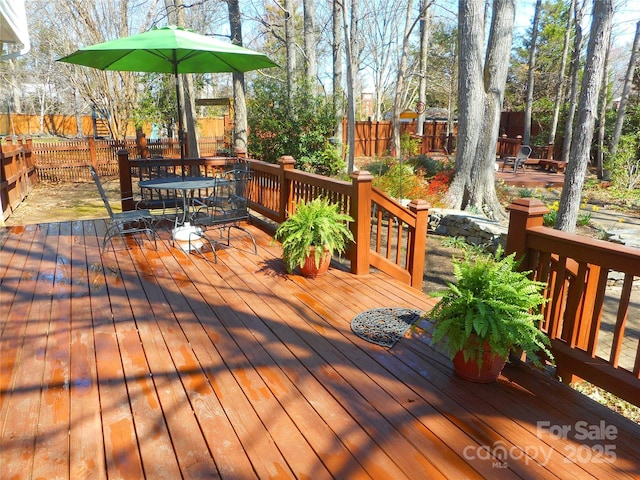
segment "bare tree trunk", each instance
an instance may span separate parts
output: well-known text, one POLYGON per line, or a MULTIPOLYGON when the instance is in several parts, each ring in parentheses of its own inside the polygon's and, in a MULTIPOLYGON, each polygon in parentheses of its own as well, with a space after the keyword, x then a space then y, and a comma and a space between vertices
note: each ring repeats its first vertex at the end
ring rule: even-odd
POLYGON ((554 111, 549 133, 548 142, 551 147, 555 143, 555 140, 561 105, 564 101, 565 83, 564 78, 569 49, 572 27, 571 29, 575 8, 576 0, 571 0, 570 4, 565 32, 562 58, 557 80, 558 86, 554 107, 554 111))
POLYGON ((609 67, 610 61, 611 43, 607 47, 602 75, 602 82, 600 92, 600 107, 597 139, 596 162, 597 178, 602 180, 603 176, 604 146, 606 119, 608 88, 609 67))
MULTIPOLYGON (((233 104, 234 120, 234 127, 232 143, 234 153, 247 152, 247 143, 248 125, 245 92, 244 72, 233 72, 233 90, 234 100, 233 104)), ((229 16, 231 38, 232 44, 243 46, 241 23, 241 17, 239 4, 239 0, 227 0, 229 16)))
POLYGON ((348 151, 347 166, 347 173, 353 173, 355 166, 355 96, 354 92, 355 78, 355 71, 357 71, 357 56, 353 50, 357 51, 358 33, 358 4, 357 0, 351 0, 351 7, 350 23, 346 20, 347 12, 343 7, 343 20, 345 39, 345 53, 347 65, 347 144, 348 151))
POLYGON ((10 98, 13 106, 13 110, 17 113, 23 113, 22 110, 21 96, 20 95, 21 88, 19 87, 20 83, 16 74, 17 69, 16 66, 16 59, 11 59, 6 62, 9 69, 9 73, 8 77, 11 83, 9 84, 10 92, 9 98, 10 98))
POLYGON ((427 0, 420 0, 420 52, 419 56, 420 60, 419 73, 420 76, 419 83, 418 105, 419 105, 416 134, 422 136, 424 133, 425 109, 426 105, 426 83, 427 60, 429 37, 430 17, 428 9, 431 3, 427 0))
POLYGON ((508 66, 504 59, 508 57, 511 47, 515 14, 515 0, 494 0, 490 33, 486 51, 484 45, 483 0, 469 0, 459 2, 459 92, 458 109, 459 127, 456 161, 456 169, 447 198, 447 204, 453 208, 472 207, 481 210, 491 218, 501 218, 506 215, 495 192, 495 153, 508 66), (486 55, 483 66, 482 55, 486 55))
POLYGON ((606 53, 610 40, 613 11, 613 5, 612 0, 598 0, 594 2, 592 21, 585 68, 583 75, 578 112, 578 117, 571 147, 570 155, 571 159, 567 166, 555 228, 569 232, 574 232, 581 200, 581 196, 588 164, 595 125, 595 118, 606 53))
MULTIPOLYGON (((314 0, 303 0, 304 20, 304 47, 306 59, 306 74, 310 87, 315 87, 317 72, 316 49, 315 20, 315 13, 314 0)), ((316 89, 312 88, 311 92, 315 96, 316 89)))
POLYGON ((523 138, 522 143, 525 145, 530 145, 531 139, 531 124, 533 100, 535 77, 536 54, 540 12, 541 8, 541 0, 536 0, 531 43, 529 52, 528 67, 527 94, 525 109, 524 126, 523 138))
POLYGON ((403 108, 402 101, 402 96, 404 88, 404 84, 407 67, 407 61, 409 45, 409 38, 411 30, 411 17, 413 0, 408 0, 405 23, 405 28, 403 38, 403 44, 399 67, 397 73, 396 87, 395 96, 392 113, 392 125, 393 129, 392 138, 392 153, 396 158, 400 158, 402 154, 401 150, 400 133, 400 114, 403 108))
POLYGON ((614 155, 621 135, 629 95, 633 84, 633 79, 638 59, 640 48, 640 20, 636 25, 636 30, 624 84, 613 133, 610 148, 610 155, 614 155))
POLYGON ((483 65, 479 59, 483 57, 484 47, 484 25, 483 4, 482 0, 459 2, 458 25, 458 42, 459 46, 458 79, 458 129, 455 171, 447 195, 446 206, 456 209, 461 209, 468 199, 468 186, 471 182, 471 168, 476 156, 476 152, 479 141, 484 105, 483 65))
MULTIPOLYGON (((190 157, 195 158, 199 157, 199 148, 197 138, 197 131, 195 117, 195 97, 193 93, 194 89, 192 75, 186 74, 177 76, 178 87, 177 90, 180 97, 179 101, 183 108, 178 114, 182 116, 182 124, 185 128, 185 132, 178 132, 179 141, 184 140, 180 137, 186 133, 187 139, 187 143, 186 147, 190 157)), ((169 21, 180 27, 184 27, 186 22, 183 0, 165 0, 165 5, 169 21)))
POLYGON ((333 44, 332 48, 333 52, 333 104, 336 121, 336 126, 334 132, 334 136, 341 147, 343 143, 343 90, 342 84, 343 68, 342 56, 343 48, 343 8, 340 0, 333 0, 333 44))
POLYGON ((73 90, 74 110, 76 122, 76 136, 79 137, 85 136, 83 134, 82 120, 82 116, 78 107, 78 102, 80 95, 77 86, 74 86, 73 90))
POLYGON ((573 135, 573 126, 577 104, 581 53, 584 39, 581 24, 585 9, 586 0, 583 0, 582 5, 575 10, 574 27, 575 25, 575 36, 570 69, 570 75, 571 81, 569 95, 569 106, 566 119, 564 141, 562 155, 562 161, 569 162, 573 135))
POLYGON ((296 86, 296 66, 295 34, 293 14, 293 4, 292 0, 284 0, 283 6, 284 10, 285 39, 286 45, 287 66, 288 96, 289 100, 291 101, 295 92, 296 86))

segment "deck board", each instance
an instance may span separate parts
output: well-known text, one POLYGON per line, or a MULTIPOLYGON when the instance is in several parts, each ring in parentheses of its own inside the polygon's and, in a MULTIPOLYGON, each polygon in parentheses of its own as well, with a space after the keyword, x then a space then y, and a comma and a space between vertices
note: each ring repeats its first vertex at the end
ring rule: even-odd
POLYGON ((2 228, 0 251, 2 299, 0 398, 0 478, 370 478, 634 478, 640 475, 640 427, 522 364, 507 367, 497 383, 489 385, 470 384, 453 376, 450 361, 430 347, 428 332, 416 329, 389 350, 366 342, 352 334, 349 323, 356 314, 375 307, 396 306, 427 311, 435 300, 376 272, 354 277, 336 263, 327 275, 312 280, 285 273, 279 248, 267 234, 251 226, 259 248, 255 256, 247 239, 235 238, 230 248, 218 248, 218 263, 172 248, 165 231, 156 248, 149 240, 117 240, 101 253, 103 220, 2 228), (577 421, 616 427, 614 439, 580 440, 556 437, 538 430, 538 422, 575 427, 577 421), (614 445, 615 461, 602 461, 594 449, 605 443, 614 445))
MULTIPOLYGON (((95 266, 96 258, 92 258, 89 250, 85 248, 75 248, 72 253, 72 276, 77 280, 72 283, 71 295, 75 300, 72 304, 71 318, 70 373, 70 390, 69 469, 71 478, 91 478, 102 479, 106 478, 106 470, 104 462, 104 444, 102 435, 97 435, 101 430, 100 410, 94 407, 99 404, 99 398, 95 342, 94 343, 91 293, 93 288, 100 288, 101 284, 95 282, 98 278, 95 266)), ((87 234, 93 233, 93 224, 78 222, 74 224, 73 243, 81 246, 87 234)))

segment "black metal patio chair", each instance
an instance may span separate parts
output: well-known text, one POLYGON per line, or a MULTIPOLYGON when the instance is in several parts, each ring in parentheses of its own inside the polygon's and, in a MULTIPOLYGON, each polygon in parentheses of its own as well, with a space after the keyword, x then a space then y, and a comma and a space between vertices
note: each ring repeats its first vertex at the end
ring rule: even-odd
POLYGON ((140 233, 146 233, 149 239, 153 238, 155 247, 157 248, 157 234, 153 227, 154 218, 148 209, 139 209, 128 211, 118 212, 114 212, 110 205, 103 186, 97 173, 94 167, 90 165, 90 172, 97 187, 100 195, 109 215, 109 224, 103 238, 102 247, 103 252, 108 241, 112 240, 113 237, 118 236, 124 239, 124 235, 140 233))
POLYGON ((246 229, 242 227, 240 222, 250 220, 246 191, 250 177, 250 172, 245 164, 238 164, 221 174, 216 186, 207 197, 192 200, 194 207, 194 212, 191 219, 191 223, 204 229, 213 228, 218 230, 218 240, 212 239, 209 235, 207 238, 214 243, 219 243, 222 238, 222 230, 226 229, 227 233, 225 245, 230 247, 231 237, 231 228, 242 232, 249 238, 253 245, 253 251, 257 255, 257 246, 253 235, 246 229))

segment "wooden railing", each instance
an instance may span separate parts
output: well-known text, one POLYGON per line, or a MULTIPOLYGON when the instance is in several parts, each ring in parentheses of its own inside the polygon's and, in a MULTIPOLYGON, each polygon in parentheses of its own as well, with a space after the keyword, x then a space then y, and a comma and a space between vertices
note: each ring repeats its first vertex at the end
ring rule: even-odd
POLYGON ((539 200, 519 199, 510 206, 510 220, 507 252, 517 252, 518 257, 525 255, 526 264, 522 267, 533 271, 534 278, 547 283, 546 295, 548 302, 543 309, 544 321, 541 327, 551 338, 558 376, 568 383, 580 378, 586 380, 640 406, 640 319, 637 314, 632 318, 629 314, 634 279, 640 279, 640 250, 608 242, 558 231, 543 226, 543 216, 548 210, 539 200), (622 279, 622 286, 613 290, 608 284, 611 272, 618 272, 622 279), (605 314, 605 306, 614 313, 605 314))
POLYGON ((425 200, 414 200, 406 208, 391 199, 381 191, 374 188, 372 194, 373 215, 370 234, 372 247, 369 253, 369 264, 421 290, 424 270, 427 233, 428 206, 425 200))
MULTIPOLYGON (((252 173, 246 193, 250 209, 277 223, 284 221, 300 201, 307 201, 320 196, 327 197, 355 219, 350 225, 355 241, 345 255, 351 264, 351 271, 356 274, 366 274, 372 266, 419 289, 422 287, 428 214, 428 207, 425 201, 415 201, 405 208, 379 191, 372 189, 372 175, 365 171, 353 173, 349 182, 303 172, 294 168, 295 160, 291 157, 286 156, 281 158, 278 165, 245 158, 185 159, 185 167, 189 169, 189 174, 201 175, 210 174, 211 170, 238 161, 248 162, 252 173)), ((141 198, 140 192, 135 191, 133 178, 139 177, 141 172, 153 168, 158 176, 157 167, 174 174, 181 163, 179 159, 129 160, 127 151, 119 152, 121 197, 141 198)), ((133 209, 136 204, 132 199, 122 202, 123 211, 133 209)), ((143 200, 139 205, 143 207, 152 206, 143 200)))
POLYGON ((351 175, 351 182, 338 180, 318 175, 311 174, 294 169, 295 159, 286 155, 280 159, 278 166, 249 159, 253 171, 249 196, 249 207, 277 222, 281 222, 294 211, 297 204, 320 196, 328 198, 339 205, 354 218, 351 228, 356 242, 346 255, 351 260, 351 272, 358 274, 368 273, 370 265, 421 290, 424 266, 428 213, 428 207, 425 201, 413 201, 407 209, 378 190, 372 188, 372 175, 365 171, 359 171, 351 175))
MULTIPOLYGON (((513 157, 517 155, 520 147, 522 144, 522 137, 518 136, 514 138, 509 138, 505 135, 504 135, 500 137, 499 136, 496 147, 496 156, 501 158, 506 157, 513 157)), ((532 152, 530 156, 531 159, 546 159, 550 160, 553 159, 554 149, 553 142, 545 146, 541 146, 531 145, 532 149, 532 152)))
POLYGON ((32 144, 30 140, 23 142, 21 139, 16 145, 9 143, 2 145, 0 153, 0 225, 4 225, 4 220, 6 220, 12 212, 24 199, 31 191, 38 180, 32 156, 32 144))

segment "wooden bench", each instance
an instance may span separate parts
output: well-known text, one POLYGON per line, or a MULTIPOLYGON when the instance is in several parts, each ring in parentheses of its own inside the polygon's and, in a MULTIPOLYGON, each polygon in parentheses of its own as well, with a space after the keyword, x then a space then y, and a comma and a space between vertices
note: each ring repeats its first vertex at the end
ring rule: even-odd
POLYGON ((568 162, 546 159, 540 159, 538 163, 540 169, 550 172, 564 173, 568 162))

